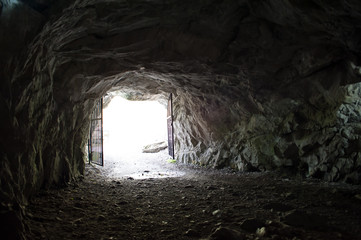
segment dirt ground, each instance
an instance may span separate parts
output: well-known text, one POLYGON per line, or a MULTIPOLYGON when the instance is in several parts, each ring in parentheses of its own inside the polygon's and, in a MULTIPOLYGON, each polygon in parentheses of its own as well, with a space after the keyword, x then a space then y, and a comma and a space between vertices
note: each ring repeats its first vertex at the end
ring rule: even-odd
POLYGON ((136 160, 125 163, 108 162, 104 168, 87 164, 84 179, 73 185, 63 188, 44 191, 32 199, 27 209, 26 222, 29 232, 27 238, 32 239, 137 239, 141 240, 150 239, 252 239, 361 239, 361 187, 338 183, 326 183, 315 180, 298 180, 280 177, 273 173, 236 173, 225 170, 209 170, 167 162, 166 152, 156 154, 144 154, 136 160), (142 161, 153 164, 141 164, 142 161), (138 164, 139 168, 131 167, 138 164))

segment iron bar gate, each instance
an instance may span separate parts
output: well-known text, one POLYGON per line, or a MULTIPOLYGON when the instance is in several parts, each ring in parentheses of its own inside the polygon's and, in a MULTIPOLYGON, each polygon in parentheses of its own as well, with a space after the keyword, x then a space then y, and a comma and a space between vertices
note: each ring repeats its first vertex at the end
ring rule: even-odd
POLYGON ((104 165, 103 143, 103 98, 99 98, 101 99, 97 100, 95 108, 92 113, 91 117, 90 126, 90 130, 88 143, 88 147, 89 165, 92 161, 95 164, 102 166, 104 165))
POLYGON ((173 120, 173 106, 172 93, 171 93, 168 99, 167 110, 167 119, 168 137, 168 151, 170 156, 174 159, 174 145, 173 120))

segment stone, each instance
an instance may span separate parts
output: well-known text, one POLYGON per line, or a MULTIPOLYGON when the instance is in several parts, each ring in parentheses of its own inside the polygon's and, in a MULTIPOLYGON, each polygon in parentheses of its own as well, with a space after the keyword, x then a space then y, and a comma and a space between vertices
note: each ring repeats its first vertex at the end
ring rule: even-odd
POLYGON ((167 148, 168 146, 166 142, 157 142, 159 143, 150 144, 143 147, 142 152, 147 153, 156 153, 161 151, 167 148))
POLYGON ((213 217, 214 216, 220 216, 221 212, 222 211, 218 209, 212 212, 213 217))
POLYGON ((256 233, 257 236, 260 237, 264 237, 266 234, 266 228, 264 227, 260 228, 257 228, 256 233))

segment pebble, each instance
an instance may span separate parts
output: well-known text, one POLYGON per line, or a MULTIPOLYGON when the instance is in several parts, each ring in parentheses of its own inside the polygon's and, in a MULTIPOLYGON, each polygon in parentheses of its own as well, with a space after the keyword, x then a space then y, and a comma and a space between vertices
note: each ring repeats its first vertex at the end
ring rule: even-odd
POLYGON ((221 210, 218 209, 212 212, 213 217, 214 216, 219 216, 221 214, 221 210))
POLYGON ((259 227, 256 231, 256 235, 260 237, 262 237, 266 235, 266 228, 264 227, 260 228, 259 227))

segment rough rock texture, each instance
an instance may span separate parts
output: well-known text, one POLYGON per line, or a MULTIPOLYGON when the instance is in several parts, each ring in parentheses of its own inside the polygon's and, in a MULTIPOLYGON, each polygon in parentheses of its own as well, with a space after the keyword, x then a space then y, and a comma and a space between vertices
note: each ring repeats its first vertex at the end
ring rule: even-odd
POLYGON ((320 0, 306 1, 230 1, 114 1, 94 0, 60 1, 33 0, 20 2, 2 1, 0 21, 0 63, 1 95, 0 99, 1 121, 1 203, 16 202, 22 203, 42 186, 65 183, 82 174, 84 167, 84 146, 87 138, 89 117, 95 99, 112 90, 119 90, 136 100, 158 97, 163 102, 170 92, 174 93, 176 157, 181 162, 232 168, 245 171, 282 169, 291 173, 333 181, 361 182, 359 107, 360 53, 361 30, 358 24, 361 19, 361 4, 355 0, 329 2, 320 0))

